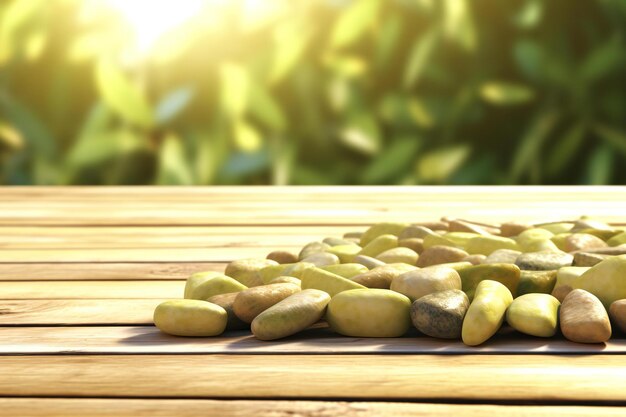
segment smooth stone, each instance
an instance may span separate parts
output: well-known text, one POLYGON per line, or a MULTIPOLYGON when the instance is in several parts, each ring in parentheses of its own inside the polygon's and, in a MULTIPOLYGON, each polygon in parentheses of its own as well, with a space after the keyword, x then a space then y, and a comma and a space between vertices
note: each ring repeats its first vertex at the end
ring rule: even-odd
POLYGON ((314 267, 316 265, 306 262, 295 262, 297 263, 287 264, 274 265, 263 268, 257 273, 263 285, 265 285, 275 278, 281 276, 291 276, 299 279, 301 275, 304 270, 314 267))
POLYGON ((616 235, 607 240, 606 243, 610 246, 617 246, 621 245, 626 244, 626 232, 622 232, 622 233, 616 235))
POLYGON ((334 254, 326 252, 319 252, 308 256, 301 261, 303 262, 307 262, 319 267, 331 265, 336 265, 340 263, 340 260, 338 256, 334 254))
POLYGON ((590 234, 595 236, 606 242, 612 238, 622 233, 624 231, 618 229, 610 230, 604 230, 589 228, 586 229, 582 229, 576 232, 579 233, 590 234))
POLYGON ((481 345, 496 333, 503 323, 506 311, 513 300, 511 293, 508 288, 499 282, 488 280, 484 280, 479 283, 476 289, 474 298, 471 302, 463 322, 462 331, 462 338, 464 344, 471 346, 481 345))
POLYGON ((402 247, 395 247, 397 248, 390 249, 381 253, 376 256, 375 258, 388 264, 393 263, 405 263, 411 265, 415 265, 418 259, 418 254, 414 251, 408 248, 402 247))
POLYGON ((324 266, 320 268, 322 269, 349 279, 355 276, 369 271, 367 267, 361 264, 357 263, 345 263, 347 264, 330 265, 324 266))
POLYGON ((548 294, 531 293, 516 297, 506 311, 506 320, 509 325, 519 332, 538 337, 550 337, 554 336, 558 327, 558 319, 560 302, 554 297, 548 294))
POLYGON ((465 249, 470 240, 480 236, 480 235, 476 233, 464 232, 448 232, 441 236, 454 243, 458 247, 465 249))
POLYGON ((245 322, 238 318, 233 309, 233 303, 239 292, 235 292, 231 293, 219 294, 208 298, 206 301, 217 305, 221 307, 226 311, 227 315, 227 319, 226 330, 241 330, 249 328, 249 324, 245 322))
POLYGON ((361 264, 365 266, 370 270, 375 268, 381 266, 385 265, 385 263, 375 258, 368 256, 362 255, 358 255, 354 257, 353 262, 361 264))
POLYGON ((532 228, 532 226, 528 224, 524 223, 512 222, 505 222, 500 225, 500 232, 501 236, 508 237, 516 236, 528 229, 532 228))
POLYGON ((570 232, 575 232, 586 229, 607 230, 609 231, 614 229, 611 226, 604 222, 599 221, 590 219, 582 219, 575 222, 570 232))
POLYGON ((409 329, 411 324, 410 317, 411 302, 408 298, 393 291, 382 289, 357 289, 343 292, 333 297, 329 304, 326 319, 331 329, 341 335, 353 337, 399 337, 405 334, 409 329))
POLYGON ((500 249, 493 252, 484 260, 483 264, 506 263, 515 263, 518 256, 523 253, 517 250, 504 249, 500 249))
POLYGON ((555 286, 557 273, 556 269, 551 271, 521 271, 519 282, 517 288, 516 294, 518 297, 525 294, 534 293, 551 294, 555 286))
POLYGON ((486 230, 486 228, 461 220, 453 220, 448 223, 448 230, 451 232, 465 232, 479 234, 477 235, 489 236, 490 232, 486 230))
POLYGON ((286 298, 301 290, 299 285, 288 283, 277 283, 252 288, 239 292, 233 303, 233 310, 239 319, 247 323, 251 323, 255 317, 270 307, 276 304, 286 298))
POLYGON ((294 284, 300 286, 301 286, 301 280, 297 278, 289 276, 279 276, 275 278, 274 278, 268 282, 268 286, 270 284, 287 283, 294 284))
POLYGON ((327 293, 332 297, 343 291, 354 289, 365 289, 365 286, 336 274, 317 268, 311 268, 304 271, 301 276, 301 287, 303 290, 308 289, 315 289, 323 291, 327 293))
POLYGON ((423 246, 424 250, 428 249, 435 246, 442 246, 458 248, 458 245, 452 241, 442 236, 436 234, 434 235, 430 235, 423 238, 423 246))
POLYGON ((384 235, 392 235, 397 237, 406 227, 411 226, 407 223, 402 223, 386 222, 384 223, 379 223, 372 225, 369 229, 365 231, 361 237, 360 246, 364 247, 372 241, 378 237, 384 235))
POLYGON ((602 343, 608 341, 611 336, 611 326, 608 314, 602 303, 596 296, 591 293, 581 289, 575 289, 566 296, 561 305, 560 314, 560 325, 562 333, 568 340, 580 343, 602 343))
POLYGON ((478 265, 484 263, 487 257, 485 255, 479 254, 473 254, 475 255, 470 255, 461 260, 463 261, 461 262, 468 262, 472 264, 473 265, 478 265))
POLYGON ((351 278, 354 281, 366 287, 371 288, 389 289, 394 278, 408 271, 410 271, 418 269, 414 266, 402 263, 397 263, 395 264, 389 264, 377 267, 351 278))
POLYGON ((577 279, 573 283, 572 287, 576 289, 582 289, 590 292, 600 299, 607 310, 614 301, 626 298, 626 254, 620 256, 610 257, 594 266, 584 273, 577 279))
POLYGON ((419 267, 425 267, 444 263, 459 262, 461 261, 469 255, 466 251, 455 247, 447 246, 432 246, 432 247, 425 249, 419 257, 416 264, 419 267))
POLYGON ((326 250, 326 252, 337 256, 341 263, 353 263, 354 257, 361 251, 361 247, 355 244, 351 244, 347 245, 342 245, 334 246, 326 250))
POLYGON ((609 255, 598 254, 582 252, 578 252, 573 254, 574 255, 573 266, 584 267, 590 267, 595 265, 606 259, 609 255))
POLYGON ((564 252, 583 251, 589 249, 608 247, 607 243, 601 239, 595 236, 590 234, 579 233, 573 233, 565 238, 564 252))
POLYGON ((185 285, 183 298, 187 299, 191 298, 191 295, 195 290, 198 286, 216 277, 225 275, 215 271, 205 271, 194 273, 187 278, 185 285))
POLYGON ((461 261, 457 262, 443 263, 441 264, 431 265, 424 268, 424 269, 442 267, 447 267, 456 270, 457 272, 463 269, 473 266, 471 262, 465 261, 461 261))
POLYGON ((408 238, 406 239, 399 239, 398 242, 398 247, 406 247, 413 250, 414 251, 419 254, 420 254, 424 251, 423 240, 424 239, 418 238, 408 238))
POLYGON ((463 291, 456 289, 442 291, 430 294, 422 297, 413 302, 411 310, 411 319, 414 326, 421 332, 429 336, 444 339, 459 339, 461 336, 463 321, 469 305, 469 299, 463 291))
POLYGON ((573 261, 573 255, 567 253, 561 252, 541 251, 543 252, 530 252, 521 254, 516 260, 515 264, 522 270, 556 270, 562 267, 571 266, 573 261))
POLYGON ((568 222, 553 222, 555 223, 550 223, 537 226, 537 228, 543 229, 548 231, 556 235, 562 233, 570 232, 575 223, 568 222))
POLYGON ((481 254, 487 256, 495 251, 504 249, 513 250, 519 250, 518 244, 512 239, 506 237, 494 236, 480 236, 469 240, 465 246, 465 250, 470 254, 481 254))
POLYGON ((206 301, 186 299, 179 299, 177 300, 170 300, 163 302, 156 307, 153 316, 153 320, 156 327, 163 332, 169 334, 179 336, 201 337, 216 336, 220 334, 225 330, 227 323, 227 312, 220 306, 206 301))
POLYGON ((532 228, 534 229, 529 229, 523 232, 519 235, 515 239, 519 246, 519 250, 523 252, 534 252, 544 250, 558 250, 558 247, 550 240, 554 235, 553 233, 547 230, 538 228, 532 228))
POLYGON ((340 238, 332 237, 328 237, 324 239, 321 242, 327 244, 332 247, 335 246, 351 245, 355 245, 355 243, 351 241, 340 238))
POLYGON ((274 251, 268 254, 266 258, 269 260, 275 261, 279 264, 285 264, 298 262, 298 255, 294 253, 287 251, 277 250, 279 251, 274 251))
POLYGON ((408 226, 398 235, 398 239, 401 240, 405 239, 418 238, 423 239, 427 236, 432 235, 436 235, 433 230, 426 227, 420 226, 408 226))
POLYGON ((367 245, 363 246, 358 254, 372 257, 375 257, 381 253, 390 249, 396 248, 398 245, 398 240, 396 236, 389 234, 384 234, 386 235, 381 235, 370 241, 367 245))
POLYGON ((301 260, 315 253, 324 252, 332 246, 322 242, 310 242, 302 248, 298 255, 298 259, 301 260))
POLYGON ((225 276, 220 276, 218 275, 204 282, 193 289, 189 294, 189 299, 204 300, 216 295, 242 291, 249 288, 233 278, 225 276))
POLYGON ((591 268, 588 267, 563 267, 557 270, 556 281, 552 293, 553 296, 562 302, 569 292, 573 290, 573 283, 583 274, 591 268))
POLYGON ((461 279, 458 272, 453 269, 445 267, 440 267, 436 268, 430 268, 418 269, 401 274, 394 278, 391 284, 390 289, 408 297, 414 301, 426 295, 441 291, 456 289, 460 290, 462 287, 461 279))
POLYGON ((268 266, 275 266, 280 263, 270 259, 253 259, 245 259, 232 261, 227 265, 224 274, 240 282, 248 287, 263 285, 263 283, 257 273, 262 269, 268 266))
POLYGON ((612 321, 622 332, 626 333, 626 299, 620 299, 622 300, 617 300, 612 303, 609 309, 609 316, 612 321))
POLYGON ((561 251, 567 252, 566 247, 566 239, 573 234, 568 232, 566 233, 562 233, 554 235, 550 240, 557 248, 561 251))
POLYGON ((584 252, 590 253, 601 254, 606 255, 617 256, 626 254, 626 244, 622 244, 622 245, 612 247, 600 248, 589 249, 584 252))
POLYGON ((520 278, 521 271, 515 264, 485 264, 467 267, 458 271, 462 282, 462 289, 468 296, 471 301, 474 298, 475 292, 480 282, 487 280, 496 281, 506 286, 511 294, 515 294, 520 278))

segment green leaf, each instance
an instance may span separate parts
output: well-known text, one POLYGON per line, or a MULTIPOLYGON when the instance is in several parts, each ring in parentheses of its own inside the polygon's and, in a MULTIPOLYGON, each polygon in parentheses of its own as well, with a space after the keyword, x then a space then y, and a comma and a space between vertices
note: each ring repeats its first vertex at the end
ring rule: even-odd
POLYGON ((605 185, 610 183, 613 174, 614 160, 613 150, 611 146, 607 144, 601 144, 595 148, 587 162, 585 177, 585 183, 592 185, 605 185))
POLYGON ((438 183, 443 182, 458 170, 465 161, 471 152, 471 148, 466 144, 460 144, 436 149, 425 154, 418 160, 416 167, 416 172, 420 182, 433 183, 438 183))
POLYGON ((535 42, 523 39, 516 42, 514 49, 514 55, 517 65, 528 78, 535 80, 541 77, 541 70, 543 63, 543 52, 540 46, 535 42))
POLYGON ((355 0, 341 13, 333 29, 331 37, 331 47, 336 48, 341 48, 347 46, 355 41, 366 32, 366 31, 376 20, 380 6, 381 0, 355 0))
POLYGON ((422 76, 427 64, 431 58, 435 46, 438 38, 438 33, 435 29, 431 29, 414 43, 407 62, 403 78, 403 86, 407 89, 412 88, 422 76))
POLYGON ((444 0, 444 27, 447 38, 454 40, 457 43, 465 50, 469 52, 474 51, 477 45, 477 37, 470 8, 468 7, 471 2, 463 0, 444 0))
POLYGON ((250 153, 257 152, 261 147, 263 140, 259 132, 252 126, 242 119, 241 119, 234 122, 233 129, 233 133, 236 146, 241 151, 250 153))
POLYGON ((98 65, 96 71, 96 83, 101 96, 107 106, 125 120, 142 128, 150 128, 154 123, 151 107, 143 91, 137 84, 132 82, 120 69, 111 62, 107 60, 101 60, 98 65))
POLYGON ((287 126, 287 122, 278 101, 274 98, 262 84, 258 83, 251 83, 250 86, 249 97, 250 111, 251 115, 257 118, 262 123, 275 132, 281 132, 285 130, 287 126))
POLYGON ((592 82, 597 81, 605 77, 613 71, 618 69, 620 63, 624 61, 623 52, 626 47, 619 36, 614 36, 610 41, 603 44, 591 51, 580 66, 580 77, 586 82, 592 82))
POLYGON ((3 149, 16 150, 23 148, 25 144, 22 136, 20 132, 12 126, 4 121, 0 120, 0 154, 3 149))
POLYGON ((534 91, 525 85, 506 82, 494 81, 483 84, 480 90, 481 97, 491 104, 501 106, 522 104, 534 99, 534 91))
POLYGON ((608 144, 609 144, 615 149, 625 155, 626 155, 626 135, 624 132, 608 126, 600 124, 596 124, 593 128, 594 133, 597 135, 608 144))
POLYGON ((233 63, 223 63, 220 68, 220 99, 221 107, 228 116, 234 119, 241 118, 248 106, 249 88, 250 81, 248 73, 243 66, 233 63))
POLYGON ((377 122, 371 114, 364 112, 351 117, 346 127, 340 133, 340 138, 342 143, 349 148, 365 155, 374 155, 380 150, 380 134, 377 122))
POLYGON ((44 0, 16 0, 9 2, 0 19, 0 65, 10 60, 13 56, 18 46, 17 44, 20 40, 20 33, 22 29, 33 17, 38 15, 40 11, 44 9, 46 5, 44 0))
POLYGON ((587 129, 585 122, 580 122, 573 125, 557 143, 548 158, 546 166, 547 170, 547 174, 551 177, 556 177, 563 171, 574 158, 584 142, 585 136, 587 129))
POLYGON ((114 130, 96 131, 88 135, 81 136, 79 141, 77 141, 68 154, 68 164, 74 171, 84 168, 90 168, 114 159, 118 159, 124 156, 138 151, 147 149, 147 143, 145 139, 129 129, 123 128, 114 130))
POLYGON ((164 139, 159 151, 158 168, 158 172, 156 182, 157 185, 189 185, 193 184, 193 176, 189 164, 185 155, 185 150, 181 138, 171 132, 164 139))
POLYGON ((517 26, 523 29, 531 29, 537 26, 541 20, 543 13, 543 3, 539 0, 527 0, 525 4, 520 11, 515 17, 515 22, 517 26))
POLYGON ((404 174, 413 161, 418 150, 422 144, 420 139, 415 137, 399 137, 383 150, 383 152, 374 159, 365 170, 362 175, 362 180, 364 184, 376 184, 383 183, 394 180, 404 174))
POLYGON ((301 22, 290 22, 277 29, 274 35, 274 54, 269 77, 271 84, 276 83, 280 81, 295 67, 305 51, 311 37, 311 33, 307 30, 303 30, 301 22))
POLYGON ((558 113, 554 111, 549 111, 545 112, 540 112, 520 140, 516 149, 513 154, 513 160, 510 172, 510 183, 518 183, 524 173, 528 171, 536 161, 540 160, 540 155, 541 147, 556 124, 558 117, 558 113))
POLYGON ((394 49, 398 45, 398 40, 402 27, 402 21, 398 15, 392 15, 389 19, 383 22, 383 25, 377 38, 377 44, 375 52, 375 57, 376 65, 380 68, 384 67, 390 59, 394 49))
POLYGON ((181 87, 172 91, 163 98, 157 105, 155 112, 155 120, 157 124, 162 125, 172 120, 189 105, 194 96, 194 90, 190 87, 181 87))

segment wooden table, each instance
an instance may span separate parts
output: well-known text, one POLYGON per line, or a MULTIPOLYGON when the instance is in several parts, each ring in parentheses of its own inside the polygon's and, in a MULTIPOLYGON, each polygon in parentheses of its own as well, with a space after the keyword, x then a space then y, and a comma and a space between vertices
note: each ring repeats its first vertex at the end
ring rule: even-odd
POLYGON ((241 335, 211 339, 175 338, 160 334, 151 324, 152 309, 162 299, 180 297, 184 280, 192 271, 222 270, 231 259, 264 256, 273 249, 296 250, 310 241, 360 230, 373 222, 438 220, 443 215, 493 222, 511 220, 530 221, 575 218, 585 213, 610 222, 626 220, 626 187, 557 187, 545 188, 430 187, 188 188, 85 188, 2 188, 0 196, 0 416, 54 415, 73 416, 145 415, 284 416, 450 415, 479 416, 495 412, 510 416, 560 415, 625 415, 626 396, 626 356, 600 350, 586 354, 551 354, 531 353, 503 354, 437 350, 429 345, 418 354, 412 349, 418 338, 367 340, 329 337, 321 328, 283 342, 261 343, 241 335))

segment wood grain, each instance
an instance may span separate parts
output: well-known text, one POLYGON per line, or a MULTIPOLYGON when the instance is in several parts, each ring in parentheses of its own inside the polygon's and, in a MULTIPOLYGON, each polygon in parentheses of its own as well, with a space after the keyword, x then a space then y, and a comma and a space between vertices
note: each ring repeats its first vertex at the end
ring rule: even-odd
POLYGON ((92 299, 88 300, 0 300, 0 326, 50 325, 152 325, 152 318, 155 307, 164 299, 92 299))
POLYGON ((497 335, 479 347, 469 347, 458 341, 446 341, 418 335, 414 332, 402 338, 353 338, 336 335, 326 328, 318 327, 280 341, 268 342, 259 341, 247 331, 227 332, 221 336, 209 338, 189 338, 169 336, 150 326, 114 326, 82 327, 0 327, 0 354, 62 354, 67 352, 93 354, 390 354, 500 354, 504 353, 527 354, 565 353, 570 354, 626 354, 626 339, 616 337, 605 344, 576 344, 559 337, 548 339, 531 338, 512 332, 497 335))
POLYGON ((229 401, 221 400, 139 399, 109 399, 91 398, 87 399, 43 398, 0 398, 0 416, 13 417, 81 417, 85 416, 100 417, 140 417, 144 416, 163 417, 195 417, 199 415, 230 417, 333 417, 341 416, 356 417, 390 416, 397 417, 483 417, 487 416, 530 417, 540 416, 567 417, 592 416, 603 417, 623 417, 624 409, 620 407, 578 406, 542 406, 446 404, 422 403, 302 401, 248 400, 229 401))
POLYGON ((123 281, 118 281, 0 281, 0 300, 22 300, 45 299, 53 300, 76 299, 109 299, 176 298, 182 297, 185 284, 183 280, 171 281, 164 280, 158 281, 123 281))
POLYGON ((79 356, 1 356, 0 364, 4 376, 0 379, 0 396, 141 397, 230 398, 310 398, 333 399, 361 398, 463 400, 491 401, 500 400, 571 401, 626 401, 626 363, 620 355, 569 356, 521 355, 491 355, 487 357, 471 355, 381 355, 376 357, 360 355, 133 355, 79 356))
POLYGON ((211 271, 224 272, 226 263, 182 262, 148 262, 126 263, 50 263, 32 262, 30 263, 0 263, 0 281, 7 281, 78 280, 167 280, 186 279, 193 273, 203 271, 211 271))

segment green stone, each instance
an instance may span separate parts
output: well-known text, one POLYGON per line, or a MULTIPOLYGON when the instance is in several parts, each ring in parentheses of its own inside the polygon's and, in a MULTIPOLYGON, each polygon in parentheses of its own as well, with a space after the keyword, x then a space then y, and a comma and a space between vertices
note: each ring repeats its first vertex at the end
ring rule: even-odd
POLYGON ((351 245, 341 245, 332 247, 326 250, 326 252, 336 255, 340 259, 341 263, 351 263, 356 255, 361 251, 361 247, 357 245, 349 244, 351 245))
POLYGON ((465 250, 470 254, 480 254, 488 256, 496 250, 505 249, 519 251, 519 245, 512 239, 506 237, 494 236, 478 236, 469 240, 465 246, 465 250))
POLYGON ((384 234, 386 235, 381 235, 372 240, 360 250, 359 255, 363 255, 373 257, 375 257, 381 253, 394 248, 398 247, 398 240, 396 236, 389 234, 384 234))
POLYGON ((472 301, 476 289, 479 283, 485 280, 495 281, 505 285, 511 294, 515 294, 520 278, 520 268, 513 264, 486 264, 467 267, 458 271, 462 282, 462 289, 472 301))
POLYGON ((333 273, 317 268, 309 268, 303 272, 300 278, 302 290, 309 289, 315 289, 323 291, 327 293, 332 297, 341 292, 353 289, 363 289, 367 288, 362 285, 333 273))
POLYGON ((371 226, 361 237, 360 246, 364 247, 376 238, 382 235, 393 235, 397 237, 406 227, 411 226, 407 223, 400 223, 387 222, 383 223, 379 223, 371 226))
POLYGON ((560 302, 554 297, 548 294, 526 294, 515 298, 507 310, 506 315, 506 322, 517 331, 530 335, 540 337, 552 337, 556 332, 558 325, 558 319, 560 302))
POLYGON ((610 257, 594 266, 584 273, 571 284, 574 289, 582 289, 587 291, 598 297, 607 310, 614 301, 626 298, 626 254, 620 256, 610 257))
POLYGON ((536 293, 551 294, 554 288, 556 280, 557 272, 555 269, 550 271, 521 271, 519 283, 517 289, 517 295, 519 296, 530 293, 536 293))

